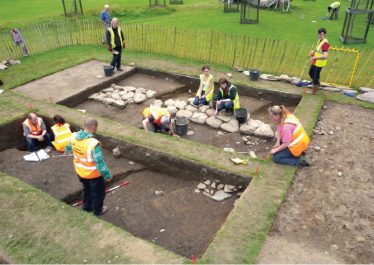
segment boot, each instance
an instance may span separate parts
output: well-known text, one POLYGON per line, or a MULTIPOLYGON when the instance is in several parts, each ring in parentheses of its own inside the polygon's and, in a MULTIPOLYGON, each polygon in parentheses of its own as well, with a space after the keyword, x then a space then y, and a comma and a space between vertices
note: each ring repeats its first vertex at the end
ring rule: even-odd
POLYGON ((317 91, 318 91, 319 85, 317 84, 313 84, 312 87, 312 94, 315 95, 316 95, 317 91))

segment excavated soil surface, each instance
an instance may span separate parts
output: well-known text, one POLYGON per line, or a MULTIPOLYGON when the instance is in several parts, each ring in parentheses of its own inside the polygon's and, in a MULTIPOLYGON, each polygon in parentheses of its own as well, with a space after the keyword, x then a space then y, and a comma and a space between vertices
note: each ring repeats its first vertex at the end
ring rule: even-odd
POLYGON ((316 129, 327 131, 326 135, 314 135, 308 155, 313 165, 309 168, 304 168, 298 171, 293 184, 279 210, 261 253, 258 259, 258 263, 372 263, 374 259, 374 175, 373 152, 374 140, 373 134, 374 126, 374 111, 355 106, 332 103, 327 103, 321 114, 316 129), (320 152, 314 149, 320 147, 320 152))

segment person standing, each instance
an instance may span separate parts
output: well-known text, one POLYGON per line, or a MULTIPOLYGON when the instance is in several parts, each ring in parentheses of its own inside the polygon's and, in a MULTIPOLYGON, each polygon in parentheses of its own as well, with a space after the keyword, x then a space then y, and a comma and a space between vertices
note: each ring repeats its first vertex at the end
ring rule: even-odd
POLYGON ((125 40, 123 32, 119 26, 118 24, 118 20, 117 18, 113 18, 111 22, 111 27, 108 28, 107 33, 107 44, 109 45, 108 50, 113 53, 113 58, 111 64, 112 66, 117 68, 117 71, 124 71, 121 67, 121 57, 122 49, 125 48, 125 40))
POLYGON ((209 67, 208 65, 204 65, 201 69, 203 73, 200 76, 200 84, 194 100, 193 103, 195 106, 204 105, 208 105, 211 100, 213 99, 214 89, 214 77, 209 72, 209 67))
POLYGON ((220 88, 218 94, 218 99, 216 103, 216 110, 214 116, 218 115, 218 113, 224 109, 229 112, 232 112, 237 109, 240 108, 239 96, 237 90, 237 88, 233 85, 225 78, 220 78, 219 81, 220 88))
POLYGON ((109 6, 107 3, 105 6, 104 4, 104 9, 100 14, 100 19, 104 28, 104 30, 103 43, 107 44, 107 40, 106 33, 107 29, 111 26, 111 17, 109 13, 109 6))
POLYGON ((107 206, 102 206, 105 198, 105 180, 110 181, 112 176, 103 159, 102 151, 100 142, 96 139, 95 139, 93 134, 97 132, 98 122, 95 118, 87 118, 84 123, 84 130, 81 130, 73 134, 70 139, 70 143, 65 147, 65 153, 69 154, 73 153, 74 157, 74 167, 79 179, 83 186, 82 196, 83 198, 83 210, 89 212, 93 211, 94 215, 102 215, 108 210, 107 206))
POLYGON ((327 39, 325 38, 326 34, 327 33, 325 28, 320 28, 318 31, 318 39, 317 44, 315 50, 312 50, 309 55, 310 55, 311 59, 311 66, 309 72, 309 76, 311 77, 312 81, 312 94, 315 95, 317 91, 320 86, 320 73, 323 67, 325 67, 327 63, 328 52, 329 48, 329 43, 327 39))
POLYGON ((53 118, 53 119, 55 123, 51 128, 55 138, 53 142, 52 143, 55 148, 58 152, 64 152, 66 146, 69 142, 72 133, 70 129, 70 125, 69 124, 65 122, 64 118, 60 115, 56 114, 53 118))
POLYGON ((28 149, 31 152, 37 151, 38 147, 41 143, 45 143, 45 145, 47 145, 46 151, 49 152, 50 150, 51 143, 51 139, 49 133, 47 133, 47 129, 45 124, 42 118, 38 117, 35 113, 30 113, 27 118, 23 123, 23 129, 25 138, 26 136, 26 141, 28 149))
POLYGON ((334 16, 335 16, 336 21, 338 18, 339 9, 341 4, 339 1, 337 1, 328 6, 328 12, 331 14, 329 19, 332 20, 333 20, 334 16))

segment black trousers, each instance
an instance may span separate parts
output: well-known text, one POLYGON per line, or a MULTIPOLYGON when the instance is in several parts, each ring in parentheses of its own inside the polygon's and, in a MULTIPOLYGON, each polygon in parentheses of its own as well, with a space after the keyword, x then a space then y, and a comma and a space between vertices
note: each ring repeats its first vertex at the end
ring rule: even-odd
POLYGON ((105 192, 105 182, 104 177, 101 176, 97 178, 91 179, 85 179, 78 176, 80 181, 83 185, 82 197, 83 201, 83 210, 89 212, 93 211, 95 215, 100 215, 102 211, 103 204, 105 197, 106 193, 105 192))
POLYGON ((116 69, 120 69, 121 67, 121 59, 122 47, 118 46, 116 46, 113 50, 113 51, 117 51, 118 53, 119 54, 114 54, 113 52, 113 58, 111 64, 112 66, 118 68, 116 69))
POLYGON ((309 76, 311 77, 312 81, 313 84, 315 85, 319 85, 320 83, 320 73, 322 69, 322 67, 318 67, 314 65, 311 65, 309 72, 309 76))

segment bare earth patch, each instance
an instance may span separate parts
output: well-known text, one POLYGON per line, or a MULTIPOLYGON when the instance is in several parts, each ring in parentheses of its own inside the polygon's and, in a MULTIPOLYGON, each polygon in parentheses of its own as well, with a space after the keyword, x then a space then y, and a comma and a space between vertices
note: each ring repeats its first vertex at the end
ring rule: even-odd
POLYGON ((285 201, 280 208, 275 219, 270 233, 257 260, 258 263, 371 263, 374 259, 374 198, 373 193, 374 183, 373 148, 374 111, 355 106, 327 103, 321 113, 320 120, 317 125, 318 129, 326 131, 327 135, 314 135, 308 155, 310 156, 313 166, 298 171, 293 184, 288 193, 285 201), (321 147, 320 151, 315 150, 316 146, 321 147))

